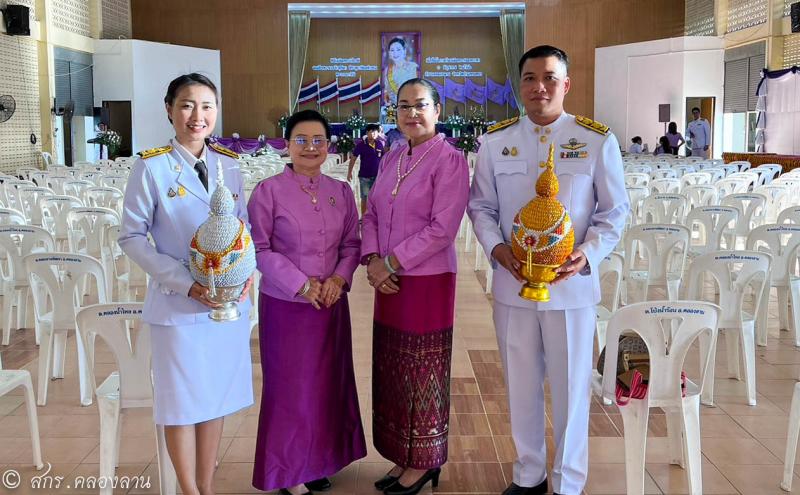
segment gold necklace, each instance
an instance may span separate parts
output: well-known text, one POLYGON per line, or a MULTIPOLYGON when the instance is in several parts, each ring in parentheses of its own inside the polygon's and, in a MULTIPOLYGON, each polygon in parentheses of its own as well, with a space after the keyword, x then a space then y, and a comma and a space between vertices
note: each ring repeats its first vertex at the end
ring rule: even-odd
MULTIPOLYGON (((397 196, 400 186, 403 180, 415 170, 415 169, 425 157, 438 143, 433 143, 420 157, 405 173, 401 174, 401 166, 404 153, 400 153, 400 156, 397 163, 397 181, 395 186, 392 192, 392 196, 397 196)), ((441 138, 439 142, 442 142, 441 138)))
POLYGON ((304 185, 300 185, 300 189, 305 193, 311 196, 311 203, 313 204, 317 204, 318 200, 317 199, 317 193, 309 189, 304 185))

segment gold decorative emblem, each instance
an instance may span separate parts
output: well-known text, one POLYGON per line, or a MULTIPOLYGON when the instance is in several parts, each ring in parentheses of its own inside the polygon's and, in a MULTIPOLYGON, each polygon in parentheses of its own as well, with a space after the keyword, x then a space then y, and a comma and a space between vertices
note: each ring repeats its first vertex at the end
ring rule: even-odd
POLYGON ((181 185, 178 189, 177 194, 179 197, 183 197, 186 195, 186 191, 185 187, 181 185))
POLYGON ((516 156, 518 155, 518 151, 516 147, 512 147, 510 151, 510 155, 512 156, 516 156))
POLYGON ((167 193, 167 196, 170 198, 174 198, 177 194, 173 188, 171 187, 170 187, 167 193))
POLYGON ((546 143, 547 141, 547 137, 545 135, 541 135, 543 136, 540 136, 540 142, 542 143, 546 143))
POLYGON ((508 156, 510 153, 509 149, 506 147, 504 147, 501 153, 504 156, 508 156))

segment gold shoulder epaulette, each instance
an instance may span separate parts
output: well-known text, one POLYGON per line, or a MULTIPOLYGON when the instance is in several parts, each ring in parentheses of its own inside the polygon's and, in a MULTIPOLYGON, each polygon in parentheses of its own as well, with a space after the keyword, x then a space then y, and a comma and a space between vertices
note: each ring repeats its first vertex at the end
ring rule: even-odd
POLYGON ((154 148, 141 151, 137 153, 141 158, 146 159, 168 153, 173 149, 171 145, 167 145, 162 147, 154 148))
POLYGON ((595 121, 587 117, 576 115, 575 118, 576 123, 584 127, 600 134, 605 135, 609 132, 609 127, 603 123, 595 121))
POLYGON ((239 159, 240 158, 238 154, 231 150, 222 146, 217 143, 210 143, 209 146, 217 152, 235 159, 239 159))
POLYGON ((487 128, 487 133, 492 133, 501 130, 514 124, 519 120, 519 116, 504 120, 492 125, 487 128))

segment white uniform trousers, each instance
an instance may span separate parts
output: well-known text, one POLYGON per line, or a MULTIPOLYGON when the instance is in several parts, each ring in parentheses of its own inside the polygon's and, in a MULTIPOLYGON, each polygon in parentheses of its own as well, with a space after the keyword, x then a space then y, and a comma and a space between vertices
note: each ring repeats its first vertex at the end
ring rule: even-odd
POLYGON ((692 148, 692 156, 696 156, 700 157, 704 159, 708 159, 708 150, 704 150, 703 148, 692 148))
POLYGON ((553 439, 556 451, 550 484, 553 491, 565 495, 577 495, 583 491, 588 469, 588 433, 595 320, 594 306, 577 309, 540 311, 494 303, 494 321, 508 389, 512 431, 518 457, 514 465, 513 480, 519 486, 532 487, 542 482, 546 477, 545 408, 544 382, 545 376, 549 377, 552 411, 553 439))

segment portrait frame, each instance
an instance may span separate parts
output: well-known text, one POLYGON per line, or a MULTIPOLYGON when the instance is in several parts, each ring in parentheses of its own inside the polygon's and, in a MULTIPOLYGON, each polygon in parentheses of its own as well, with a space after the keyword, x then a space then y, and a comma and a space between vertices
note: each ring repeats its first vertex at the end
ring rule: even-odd
POLYGON ((422 69, 422 61, 421 54, 422 50, 421 37, 421 32, 381 32, 380 42, 381 78, 381 97, 380 101, 383 115, 383 109, 391 104, 396 104, 396 90, 406 80, 421 77, 422 69), (405 52, 402 68, 395 70, 394 56, 398 50, 398 46, 392 47, 391 45, 396 43, 397 39, 402 40, 402 47, 405 52))

